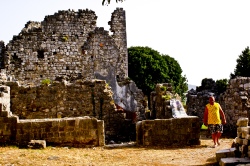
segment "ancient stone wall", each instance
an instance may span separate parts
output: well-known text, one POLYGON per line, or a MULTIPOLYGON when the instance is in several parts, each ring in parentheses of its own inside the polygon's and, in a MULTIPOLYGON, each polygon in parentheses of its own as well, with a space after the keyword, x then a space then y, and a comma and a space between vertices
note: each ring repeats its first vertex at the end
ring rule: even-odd
POLYGON ((60 118, 62 117, 55 118, 37 119, 33 119, 19 120, 18 116, 12 114, 9 107, 10 101, 10 88, 6 86, 1 86, 0 89, 1 94, 0 101, 0 145, 9 144, 16 144, 20 146, 27 146, 30 140, 46 140, 47 144, 59 145, 78 146, 76 147, 88 145, 101 146, 105 145, 104 120, 98 120, 95 118, 91 118, 88 116, 82 117, 60 118))
POLYGON ((89 145, 96 146, 101 146, 105 145, 104 126, 104 120, 97 120, 96 118, 82 117, 76 117, 74 118, 50 119, 39 119, 21 120, 17 123, 16 134, 16 142, 19 147, 27 146, 31 140, 46 140, 46 144, 51 145, 67 146, 78 147, 84 147, 89 145))
POLYGON ((59 81, 66 80, 71 82, 79 79, 83 80, 99 79, 104 80, 108 83, 112 90, 115 103, 124 110, 135 112, 144 112, 144 107, 143 103, 144 97, 142 91, 138 89, 133 81, 129 80, 128 75, 126 25, 125 11, 121 8, 117 8, 112 14, 111 19, 108 23, 112 34, 100 27, 96 27, 96 23, 97 17, 93 11, 87 9, 75 11, 71 10, 63 11, 59 11, 53 15, 46 16, 42 22, 37 22, 29 21, 18 35, 14 37, 7 45, 3 52, 4 57, 0 58, 4 65, 1 66, 7 77, 14 81, 18 81, 21 86, 39 86, 43 80, 59 81))
POLYGON ((10 93, 11 97, 11 111, 22 119, 36 119, 49 118, 66 117, 89 116, 95 117, 99 119, 104 119, 109 114, 108 111, 114 112, 116 108, 112 97, 112 93, 111 89, 107 83, 103 80, 84 81, 79 80, 75 83, 59 82, 54 82, 48 85, 44 84, 34 87, 24 87, 19 85, 18 82, 5 82, 10 87, 11 91, 10 93))
MULTIPOLYGON (((35 119, 54 118, 77 117, 89 116, 105 121, 105 133, 107 141, 112 140, 118 141, 119 140, 128 141, 132 139, 135 140, 135 123, 139 120, 143 119, 144 112, 139 112, 140 109, 136 105, 140 106, 140 104, 134 104, 136 109, 133 111, 118 109, 113 98, 113 93, 109 85, 103 80, 94 80, 90 81, 84 80, 78 80, 72 83, 66 81, 62 82, 55 81, 48 85, 44 84, 35 87, 31 86, 24 87, 19 85, 18 82, 8 82, 4 81, 1 83, 8 86, 0 87, 0 90, 5 91, 10 91, 10 95, 4 94, 0 97, 0 101, 4 109, 10 110, 21 119, 35 119), (135 115, 135 117, 131 117, 131 115, 135 115)), ((129 103, 133 103, 134 99, 139 100, 140 97, 132 95, 137 94, 134 86, 128 84, 123 86, 126 91, 122 93, 128 93, 131 97, 123 104, 129 103)))
POLYGON ((96 27, 96 21, 97 17, 93 11, 89 10, 79 10, 76 12, 72 10, 64 11, 59 11, 53 15, 46 16, 42 22, 35 22, 29 21, 18 35, 14 37, 6 46, 5 56, 3 60, 7 75, 11 75, 22 84, 31 83, 38 86, 42 80, 46 79, 55 80, 61 77, 65 77, 68 79, 82 78, 87 79, 93 79, 99 76, 103 76, 104 77, 110 74, 117 77, 118 81, 124 80, 127 76, 127 46, 125 16, 125 10, 118 8, 112 13, 111 21, 108 23, 111 25, 112 37, 107 31, 102 28, 96 27))
POLYGON ((249 118, 250 104, 248 98, 249 100, 250 94, 250 78, 248 77, 238 77, 230 80, 226 90, 223 94, 217 95, 215 91, 212 89, 190 90, 187 95, 187 111, 188 115, 194 115, 199 117, 200 119, 200 123, 202 124, 203 117, 205 106, 208 102, 208 99, 210 95, 216 96, 215 97, 217 102, 219 102, 226 116, 227 122, 226 126, 225 124, 224 126, 225 132, 236 133, 236 124, 238 119, 241 118, 245 118, 243 117, 249 118))
POLYGON ((136 140, 137 144, 147 146, 151 145, 155 146, 159 145, 161 146, 182 145, 199 145, 200 143, 200 131, 199 118, 194 116, 187 116, 189 117, 175 118, 167 119, 145 120, 141 121, 136 124, 136 140))

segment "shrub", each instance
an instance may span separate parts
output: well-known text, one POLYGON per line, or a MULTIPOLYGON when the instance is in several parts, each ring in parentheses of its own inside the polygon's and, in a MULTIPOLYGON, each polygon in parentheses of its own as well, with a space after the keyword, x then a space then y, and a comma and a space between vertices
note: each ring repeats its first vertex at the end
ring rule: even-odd
POLYGON ((48 85, 52 82, 51 81, 50 79, 46 79, 42 80, 41 84, 44 85, 48 85))

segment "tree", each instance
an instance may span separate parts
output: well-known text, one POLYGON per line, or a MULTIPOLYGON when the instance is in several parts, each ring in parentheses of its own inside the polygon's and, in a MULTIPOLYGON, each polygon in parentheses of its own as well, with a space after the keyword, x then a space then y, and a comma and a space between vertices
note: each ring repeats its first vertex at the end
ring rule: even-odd
POLYGON ((242 53, 236 61, 237 61, 236 67, 233 74, 231 72, 230 77, 232 79, 238 76, 246 77, 250 77, 250 51, 248 46, 243 52, 242 50, 242 53))
POLYGON ((142 89, 143 93, 149 97, 151 92, 155 90, 155 85, 158 83, 171 83, 173 87, 175 92, 182 96, 184 92, 188 91, 187 81, 186 77, 181 76, 182 70, 180 66, 177 61, 173 58, 167 55, 161 55, 159 52, 148 47, 129 47, 128 50, 128 76, 137 84, 138 88, 142 89))
POLYGON ((156 51, 148 47, 132 47, 128 48, 128 76, 137 84, 138 88, 142 89, 145 95, 150 96, 150 93, 155 89, 155 85, 156 83, 169 82, 169 78, 167 74, 168 72, 168 68, 165 62, 162 58, 160 54, 156 51))
POLYGON ((226 91, 228 83, 228 79, 221 79, 216 81, 216 85, 217 93, 220 94, 226 91))
POLYGON ((168 55, 162 55, 162 56, 166 63, 168 67, 169 73, 168 71, 168 76, 169 76, 173 85, 175 92, 182 96, 182 98, 184 97, 183 95, 188 89, 187 79, 185 75, 183 76, 182 77, 182 72, 183 72, 178 62, 173 58, 168 55))
MULTIPOLYGON (((110 4, 111 0, 102 0, 102 5, 106 5, 105 4, 106 1, 106 4, 110 4)), ((123 0, 116 0, 116 3, 125 1, 123 0)))

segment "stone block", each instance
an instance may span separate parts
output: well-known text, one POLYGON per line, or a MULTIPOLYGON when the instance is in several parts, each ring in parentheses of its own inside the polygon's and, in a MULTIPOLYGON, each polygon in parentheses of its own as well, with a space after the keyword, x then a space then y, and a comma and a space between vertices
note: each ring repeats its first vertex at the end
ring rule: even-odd
POLYGON ((243 139, 243 145, 249 145, 250 140, 246 139, 243 139))
POLYGON ((247 127, 248 125, 248 120, 249 122, 248 118, 239 118, 237 121, 236 125, 239 127, 247 127))
POLYGON ((221 158, 220 162, 219 163, 220 166, 234 166, 238 164, 246 164, 250 163, 250 159, 248 158, 237 158, 232 157, 228 158, 221 158))
POLYGON ((46 147, 46 141, 44 140, 31 140, 28 144, 28 148, 35 149, 45 149, 46 147))
POLYGON ((1 117, 9 117, 9 115, 10 115, 8 111, 1 111, 0 114, 1 117))
POLYGON ((243 144, 243 139, 236 137, 235 140, 235 142, 241 145, 243 144))
POLYGON ((223 149, 216 152, 216 160, 219 162, 221 158, 234 157, 235 157, 235 153, 234 153, 236 149, 237 148, 231 148, 227 149, 223 149))

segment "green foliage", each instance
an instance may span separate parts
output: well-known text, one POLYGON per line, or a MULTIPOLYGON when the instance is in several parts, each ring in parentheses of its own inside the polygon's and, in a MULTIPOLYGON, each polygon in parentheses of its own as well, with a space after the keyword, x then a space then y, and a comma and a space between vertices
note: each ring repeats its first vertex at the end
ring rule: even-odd
POLYGON ((182 70, 178 62, 173 58, 167 55, 161 55, 159 52, 148 47, 141 47, 132 47, 128 48, 128 74, 129 76, 143 92, 145 95, 149 96, 151 92, 155 90, 155 85, 158 83, 171 83, 175 92, 182 96, 188 91, 187 81, 186 77, 181 75, 182 74, 182 70))
POLYGON ((162 86, 160 87, 161 91, 166 91, 167 88, 164 86, 162 86))
POLYGON ((236 61, 237 61, 236 67, 234 71, 235 72, 230 74, 230 78, 232 79, 238 76, 246 77, 250 77, 250 51, 248 46, 243 52, 242 50, 242 53, 236 61))
POLYGON ((184 93, 187 92, 188 88, 187 79, 185 75, 183 77, 182 74, 182 70, 178 62, 173 58, 168 55, 162 55, 162 56, 166 63, 168 67, 168 74, 171 79, 171 82, 174 88, 174 91, 179 94, 183 99, 184 97, 184 93))
POLYGON ((216 87, 218 94, 220 94, 226 91, 228 83, 228 79, 219 79, 221 80, 217 80, 216 83, 216 87))
POLYGON ((165 95, 162 95, 162 99, 169 100, 171 99, 171 95, 169 94, 165 95))
POLYGON ((215 85, 215 81, 211 78, 204 78, 203 80, 202 78, 201 85, 202 89, 212 89, 215 85))
POLYGON ((52 82, 51 81, 50 79, 45 79, 41 81, 41 84, 44 85, 48 85, 52 82))
POLYGON ((68 36, 67 35, 62 37, 62 41, 64 42, 68 41, 68 36))
POLYGON ((143 92, 145 95, 149 96, 151 92, 155 89, 155 85, 158 83, 165 83, 170 82, 170 78, 167 74, 168 72, 168 68, 165 62, 162 58, 160 54, 156 51, 148 47, 132 47, 128 48, 128 75, 136 84, 143 92))

